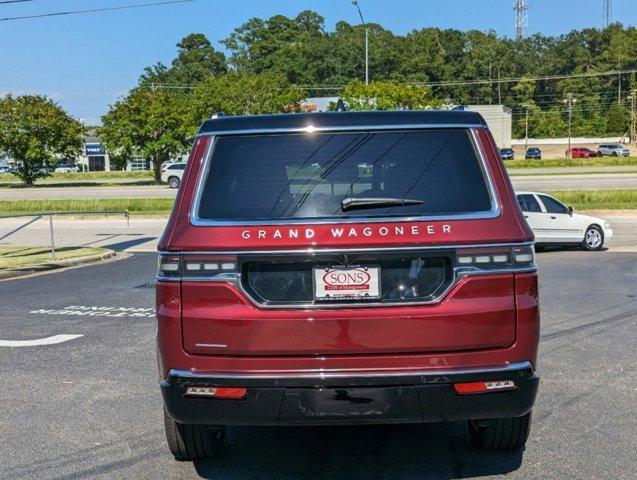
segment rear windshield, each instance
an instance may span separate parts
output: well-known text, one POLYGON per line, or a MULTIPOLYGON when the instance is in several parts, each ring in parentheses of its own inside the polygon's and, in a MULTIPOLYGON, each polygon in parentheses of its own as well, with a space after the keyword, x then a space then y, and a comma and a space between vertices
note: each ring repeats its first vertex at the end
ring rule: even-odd
POLYGON ((391 131, 375 132, 278 134, 218 137, 202 191, 198 209, 199 218, 208 220, 243 221, 361 217, 454 215, 489 211, 492 205, 481 166, 468 131, 452 130, 391 131), (343 211, 343 199, 408 199, 423 202, 404 206, 384 206, 343 211))

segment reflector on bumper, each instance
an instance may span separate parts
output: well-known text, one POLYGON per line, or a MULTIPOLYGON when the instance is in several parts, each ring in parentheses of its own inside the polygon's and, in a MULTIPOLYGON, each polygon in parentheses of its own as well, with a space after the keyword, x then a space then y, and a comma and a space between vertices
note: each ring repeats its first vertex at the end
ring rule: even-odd
POLYGON ((511 380, 504 380, 500 381, 473 382, 459 383, 454 383, 454 390, 459 394, 475 394, 502 391, 515 390, 516 386, 515 382, 511 380))
POLYGON ((186 396, 193 396, 217 398, 230 399, 244 399, 247 393, 247 388, 227 387, 219 387, 197 386, 191 386, 186 388, 186 396))

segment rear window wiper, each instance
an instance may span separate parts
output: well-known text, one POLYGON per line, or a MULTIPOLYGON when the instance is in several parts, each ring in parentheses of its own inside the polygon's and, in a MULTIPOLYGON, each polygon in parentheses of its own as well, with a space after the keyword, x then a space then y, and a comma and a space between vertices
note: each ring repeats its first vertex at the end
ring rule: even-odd
POLYGON ((387 207, 404 206, 417 205, 424 204, 422 200, 415 199, 393 198, 370 198, 372 197, 357 198, 349 197, 342 200, 341 205, 341 210, 344 212, 351 210, 357 210, 379 208, 387 207))

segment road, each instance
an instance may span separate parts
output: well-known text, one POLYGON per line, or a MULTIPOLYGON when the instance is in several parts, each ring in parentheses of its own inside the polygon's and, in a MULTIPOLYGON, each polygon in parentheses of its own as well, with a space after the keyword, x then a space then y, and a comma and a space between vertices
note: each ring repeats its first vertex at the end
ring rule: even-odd
MULTIPOLYGON (((68 184, 62 187, 11 188, 0 188, 0 200, 82 199, 109 198, 173 198, 176 194, 176 190, 163 186, 103 186, 99 187, 77 186, 68 184)), ((512 176, 513 186, 518 190, 546 191, 554 190, 595 189, 618 189, 637 188, 637 173, 602 173, 597 174, 557 174, 512 176)))
MULTIPOLYGON (((128 227, 126 220, 120 217, 71 219, 67 217, 56 217, 54 221, 55 233, 55 242, 58 247, 75 246, 97 246, 109 248, 117 251, 138 252, 154 252, 167 220, 163 217, 132 217, 128 227)), ((625 210, 582 212, 608 220, 614 229, 614 238, 607 243, 611 252, 637 252, 637 211, 625 210)), ((14 244, 32 246, 44 246, 49 244, 49 223, 44 219, 34 223, 17 233, 0 242, 0 244, 14 244)), ((21 218, 0 219, 0 235, 11 230, 29 219, 21 218)))
POLYGON ((611 174, 589 174, 565 175, 515 176, 511 177, 514 187, 517 191, 540 191, 563 190, 596 189, 632 189, 637 188, 637 174, 631 173, 624 173, 622 174, 615 173, 611 174))
POLYGON ((637 255, 605 252, 553 251, 539 254, 542 303, 542 336, 539 367, 542 378, 529 442, 524 453, 485 453, 471 449, 464 423, 398 426, 290 428, 229 428, 225 452, 220 459, 195 463, 174 463, 165 445, 154 349, 153 289, 147 286, 153 282, 156 260, 153 254, 136 254, 106 263, 0 283, 3 310, 0 314, 0 340, 32 340, 64 334, 81 336, 63 343, 28 347, 0 347, 0 403, 4 417, 0 425, 0 478, 49 479, 195 479, 258 479, 339 478, 410 479, 445 478, 593 478, 634 479, 637 440, 636 401, 637 328, 637 255))

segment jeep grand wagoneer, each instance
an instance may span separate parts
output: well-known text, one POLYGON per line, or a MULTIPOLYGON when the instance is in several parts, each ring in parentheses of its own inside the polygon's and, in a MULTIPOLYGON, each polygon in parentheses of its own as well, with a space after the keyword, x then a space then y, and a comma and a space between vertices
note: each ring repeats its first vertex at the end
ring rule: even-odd
POLYGON ((483 449, 519 449, 527 439, 538 380, 536 369, 539 323, 538 292, 532 233, 520 211, 494 142, 481 115, 468 111, 346 112, 215 118, 204 123, 195 142, 169 223, 160 242, 157 288, 158 352, 168 446, 178 460, 215 456, 222 445, 225 425, 305 425, 431 422, 467 420, 472 442, 483 449))

